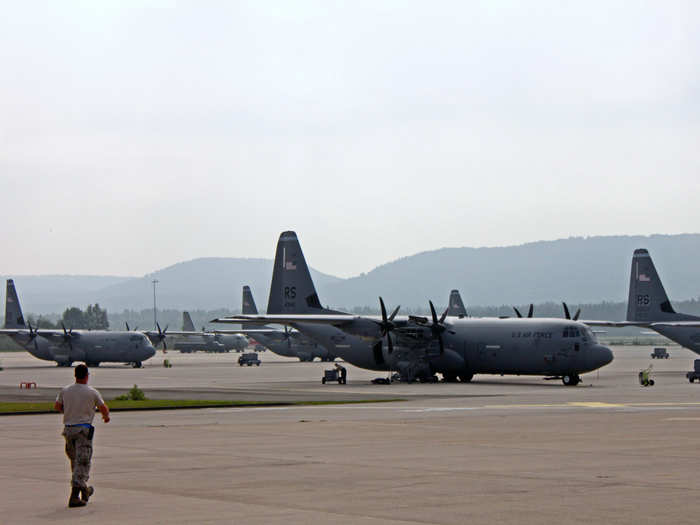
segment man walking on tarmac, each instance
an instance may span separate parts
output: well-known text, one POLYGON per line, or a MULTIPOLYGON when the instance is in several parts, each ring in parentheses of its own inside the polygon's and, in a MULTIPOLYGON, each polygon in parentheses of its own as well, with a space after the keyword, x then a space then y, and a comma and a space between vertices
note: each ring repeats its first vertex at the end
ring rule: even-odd
POLYGON ((63 388, 58 395, 54 407, 59 412, 63 413, 64 430, 62 434, 65 439, 65 451, 71 463, 72 478, 71 483, 72 487, 68 507, 84 507, 94 491, 94 487, 87 485, 93 452, 92 441, 94 433, 93 420, 97 406, 105 423, 110 421, 109 409, 96 389, 87 385, 89 373, 86 365, 82 364, 75 367, 75 383, 63 388))

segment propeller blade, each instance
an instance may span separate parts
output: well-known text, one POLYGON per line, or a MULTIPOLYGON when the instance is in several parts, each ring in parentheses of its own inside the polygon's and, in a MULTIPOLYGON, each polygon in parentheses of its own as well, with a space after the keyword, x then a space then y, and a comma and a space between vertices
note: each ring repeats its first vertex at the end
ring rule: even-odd
POLYGON ((429 301, 430 308, 431 310, 431 314, 434 326, 438 324, 438 320, 435 308, 432 302, 433 301, 429 301))
POLYGON ((61 325, 64 332, 64 335, 68 335, 68 333, 66 329, 65 325, 62 320, 61 325))
POLYGON ((522 318, 522 316, 519 310, 515 307, 513 307, 514 310, 518 318, 522 318))
POLYGON ((397 306, 389 317, 389 320, 392 321, 394 321, 393 320, 399 311, 400 307, 400 306, 401 305, 397 306))
POLYGON ((445 319, 446 319, 449 308, 443 312, 443 313, 440 318, 440 324, 443 324, 445 319))
POLYGON ((398 311, 399 307, 396 308, 392 313, 390 317, 387 317, 387 313, 384 301, 383 301, 382 297, 379 297, 381 314, 382 320, 380 325, 382 338, 385 335, 387 339, 387 350, 390 355, 393 351, 393 342, 390 335, 390 331, 394 328, 392 321, 398 311))
POLYGON ((567 319, 571 319, 570 313, 567 304, 564 302, 562 302, 566 320, 567 319))
POLYGON ((130 331, 130 328, 128 322, 125 321, 126 331, 130 331))
POLYGON ((160 327, 159 323, 156 323, 156 326, 158 330, 159 335, 163 334, 162 333, 161 327, 160 327))
POLYGON ((577 321, 579 317, 581 312, 580 308, 579 307, 573 317, 574 322, 575 321, 577 321))
POLYGON ((387 314, 384 302, 382 298, 383 297, 379 297, 380 305, 382 320, 385 324, 387 321, 387 314))
POLYGON ((534 317, 533 316, 534 310, 534 305, 531 303, 530 303, 527 317, 530 318, 534 317))

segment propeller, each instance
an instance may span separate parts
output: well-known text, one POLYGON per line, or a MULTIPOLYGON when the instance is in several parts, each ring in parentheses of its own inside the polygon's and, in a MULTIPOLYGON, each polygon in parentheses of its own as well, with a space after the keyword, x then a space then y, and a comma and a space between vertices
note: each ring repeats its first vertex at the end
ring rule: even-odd
POLYGON ((26 348, 33 340, 34 342, 35 350, 37 347, 37 342, 34 340, 37 338, 38 334, 37 329, 33 329, 30 322, 29 324, 28 322, 29 334, 27 342, 22 345, 26 348))
POLYGON ((442 337, 442 333, 447 329, 443 324, 448 312, 447 308, 438 320, 436 311, 432 301, 429 301, 431 311, 432 323, 430 327, 434 338, 438 339, 440 351, 441 356, 444 352, 444 345, 442 337))
POLYGON ((564 301, 562 304, 564 309, 565 317, 565 318, 570 320, 577 321, 581 312, 580 308, 578 309, 577 310, 573 317, 571 317, 567 304, 564 301))
POLYGON ((396 328, 393 322, 393 320, 397 314, 400 308, 400 305, 395 308, 392 313, 388 317, 385 305, 383 299, 379 297, 382 319, 380 324, 381 332, 382 337, 386 336, 387 338, 388 353, 391 354, 393 351, 393 343, 389 333, 396 328))
MULTIPOLYGON (((534 307, 532 303, 530 303, 528 311, 527 318, 532 318, 533 316, 534 311, 534 307)), ((518 318, 522 318, 523 317, 520 311, 515 307, 513 307, 514 310, 518 318)))
POLYGON ((64 342, 68 343, 68 345, 71 351, 73 350, 72 341, 72 332, 73 330, 71 326, 70 330, 66 330, 65 324, 62 321, 61 324, 64 334, 63 336, 64 342))
POLYGON ((286 340, 288 348, 291 348, 291 332, 289 331, 287 326, 285 324, 284 329, 283 340, 286 340))
POLYGON ((166 329, 162 330, 158 322, 156 324, 158 331, 158 342, 163 344, 163 351, 166 352, 167 350, 166 337, 166 333, 168 328, 167 324, 165 328, 166 329))

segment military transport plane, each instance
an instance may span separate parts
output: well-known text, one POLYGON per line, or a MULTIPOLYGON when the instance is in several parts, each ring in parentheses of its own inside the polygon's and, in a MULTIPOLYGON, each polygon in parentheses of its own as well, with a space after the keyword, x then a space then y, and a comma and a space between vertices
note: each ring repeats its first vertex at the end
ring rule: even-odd
POLYGON ((248 345, 248 340, 244 335, 237 333, 226 334, 213 331, 210 332, 202 330, 200 333, 196 331, 189 312, 183 311, 183 331, 176 334, 184 336, 175 343, 174 348, 183 352, 189 352, 198 350, 202 350, 210 352, 227 352, 233 350, 240 352, 244 350, 248 345))
POLYGON ((380 297, 381 317, 352 315, 323 308, 317 294, 295 232, 287 231, 280 235, 275 258, 267 315, 238 315, 218 320, 214 322, 287 324, 314 339, 354 365, 365 369, 398 371, 403 381, 430 380, 439 372, 446 381, 470 381, 476 373, 554 376, 561 378, 565 385, 576 385, 580 380, 579 374, 595 370, 611 362, 614 356, 608 348, 599 344, 590 329, 580 322, 562 319, 522 318, 512 319, 447 317, 447 310, 439 318, 431 301, 430 317, 414 316, 397 317, 398 307, 388 316, 384 303, 380 297))
POLYGON ((588 325, 597 326, 610 326, 614 327, 635 326, 649 328, 685 347, 700 355, 700 317, 676 312, 671 304, 649 253, 646 249, 636 249, 633 255, 630 276, 626 321, 620 322, 596 321, 585 321, 588 325))
POLYGON ((2 334, 7 335, 27 350, 32 355, 43 360, 54 361, 60 366, 69 366, 75 361, 83 361, 89 366, 96 366, 104 362, 128 363, 137 368, 142 367, 142 362, 156 354, 155 349, 145 335, 137 332, 96 330, 76 330, 63 328, 62 330, 50 329, 34 329, 25 323, 13 280, 8 278, 7 283, 5 318, 5 328, 0 330, 2 334))
MULTIPOLYGON (((252 337, 262 345, 279 355, 287 357, 297 357, 301 362, 312 361, 317 357, 322 361, 333 361, 337 357, 312 339, 296 330, 288 330, 286 326, 284 330, 272 329, 262 325, 258 327, 251 327, 238 331, 252 337)), ((259 314, 250 287, 245 285, 242 291, 242 314, 259 314)), ((222 329, 221 333, 228 333, 222 329)))

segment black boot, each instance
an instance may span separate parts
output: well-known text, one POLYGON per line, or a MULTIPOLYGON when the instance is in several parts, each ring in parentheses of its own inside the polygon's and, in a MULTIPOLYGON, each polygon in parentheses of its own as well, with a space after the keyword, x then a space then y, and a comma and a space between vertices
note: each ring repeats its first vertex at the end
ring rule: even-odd
POLYGON ((81 507, 86 505, 86 502, 80 499, 80 494, 81 490, 80 487, 74 486, 73 485, 68 505, 70 507, 81 507))
POLYGON ((94 487, 90 486, 89 486, 85 488, 81 488, 81 500, 87 503, 89 499, 94 493, 94 487))

